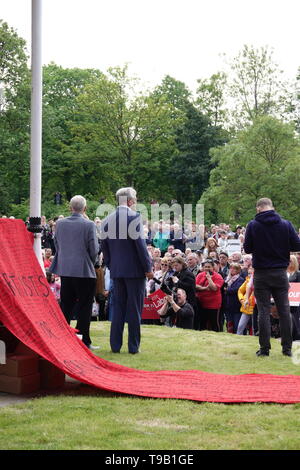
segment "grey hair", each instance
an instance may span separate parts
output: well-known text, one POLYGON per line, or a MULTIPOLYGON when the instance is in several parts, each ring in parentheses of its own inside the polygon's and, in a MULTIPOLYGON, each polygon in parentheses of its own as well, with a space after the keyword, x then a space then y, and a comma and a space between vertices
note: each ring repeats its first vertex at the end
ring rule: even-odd
POLYGON ((83 196, 79 195, 75 195, 70 201, 70 206, 72 210, 72 211, 80 213, 81 212, 83 212, 86 206, 86 200, 83 196))
POLYGON ((128 201, 129 200, 136 199, 136 191, 134 188, 130 187, 126 187, 124 188, 120 188, 116 193, 116 198, 119 204, 120 203, 124 203, 128 201))
POLYGON ((237 251, 233 252, 231 256, 235 255, 239 255, 240 261, 242 259, 242 255, 241 252, 237 251))
POLYGON ((188 254, 187 257, 192 257, 196 259, 198 258, 198 255, 194 252, 192 252, 188 254))

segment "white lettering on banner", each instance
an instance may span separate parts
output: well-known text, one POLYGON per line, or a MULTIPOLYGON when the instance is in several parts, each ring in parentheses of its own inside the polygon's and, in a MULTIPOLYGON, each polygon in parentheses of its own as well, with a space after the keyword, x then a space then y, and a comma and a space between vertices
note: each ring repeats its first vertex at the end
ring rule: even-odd
POLYGON ((1 340, 0 341, 0 364, 6 364, 6 347, 5 343, 1 340))
POLYGON ((159 309, 164 302, 164 298, 161 298, 156 301, 152 299, 154 305, 156 309, 159 309))
POLYGON ((288 295, 289 301, 290 306, 299 306, 300 304, 300 283, 290 283, 290 287, 288 295))
POLYGON ((300 296, 300 292, 290 292, 289 295, 289 297, 299 298, 300 296))

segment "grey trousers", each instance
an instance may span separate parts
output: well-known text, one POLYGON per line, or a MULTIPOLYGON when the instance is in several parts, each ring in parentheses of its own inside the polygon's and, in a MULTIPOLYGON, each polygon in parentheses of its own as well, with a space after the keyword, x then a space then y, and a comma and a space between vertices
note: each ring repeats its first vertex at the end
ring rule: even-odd
POLYGON ((288 297, 289 284, 287 276, 286 269, 276 268, 278 269, 255 269, 254 276, 254 292, 256 299, 258 314, 259 336, 259 342, 261 350, 267 350, 271 349, 270 338, 271 334, 270 311, 271 297, 273 297, 278 312, 281 332, 281 343, 283 352, 291 350, 292 346, 292 334, 290 308, 288 297))

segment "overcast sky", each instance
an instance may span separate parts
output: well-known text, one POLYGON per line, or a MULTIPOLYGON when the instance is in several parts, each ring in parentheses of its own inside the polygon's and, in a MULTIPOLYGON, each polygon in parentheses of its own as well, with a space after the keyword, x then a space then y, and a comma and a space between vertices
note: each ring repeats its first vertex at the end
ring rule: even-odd
MULTIPOLYGON (((300 43, 299 36, 300 0, 43 0, 43 63, 47 64, 52 61, 64 67, 99 68, 104 71, 111 66, 130 64, 130 70, 151 86, 158 84, 166 74, 184 82, 195 91, 197 78, 207 78, 212 74, 222 69, 224 61, 219 55, 225 52, 228 57, 235 57, 244 44, 258 47, 267 45, 274 48, 274 59, 284 71, 287 78, 295 79, 300 62, 300 43)), ((30 53, 31 17, 31 0, 0 0, 0 18, 16 29, 19 35, 27 40, 30 53)))

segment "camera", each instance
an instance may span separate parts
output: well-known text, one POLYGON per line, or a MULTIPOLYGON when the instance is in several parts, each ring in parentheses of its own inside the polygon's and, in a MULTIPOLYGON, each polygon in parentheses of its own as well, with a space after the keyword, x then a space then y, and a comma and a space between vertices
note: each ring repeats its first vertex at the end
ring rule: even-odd
POLYGON ((176 303, 177 301, 177 294, 175 290, 176 289, 171 289, 164 280, 162 281, 159 280, 154 277, 153 279, 156 283, 160 285, 160 289, 167 295, 171 295, 173 298, 176 303))
POLYGON ((173 295, 173 290, 163 281, 162 283, 161 281, 160 288, 165 294, 169 295, 173 295))

